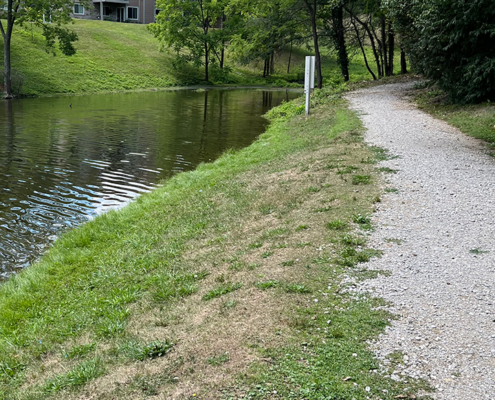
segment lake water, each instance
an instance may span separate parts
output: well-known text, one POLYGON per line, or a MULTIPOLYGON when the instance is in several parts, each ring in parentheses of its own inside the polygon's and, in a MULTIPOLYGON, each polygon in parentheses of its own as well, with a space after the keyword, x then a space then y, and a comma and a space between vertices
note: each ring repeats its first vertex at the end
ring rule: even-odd
POLYGON ((203 91, 174 91, 31 99, 0 102, 0 279, 5 278, 34 260, 55 240, 60 233, 112 208, 124 205, 141 193, 151 191, 159 181, 178 172, 194 169, 199 163, 213 160, 227 149, 237 149, 248 145, 266 129, 267 121, 261 116, 271 108, 299 94, 287 91, 236 90, 211 90, 203 91))

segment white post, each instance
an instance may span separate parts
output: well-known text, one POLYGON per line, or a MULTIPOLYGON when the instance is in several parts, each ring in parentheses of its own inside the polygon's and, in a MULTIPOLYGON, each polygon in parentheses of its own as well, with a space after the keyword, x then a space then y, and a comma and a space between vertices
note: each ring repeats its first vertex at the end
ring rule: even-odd
POLYGON ((306 115, 309 115, 310 103, 310 97, 311 89, 314 89, 315 67, 315 56, 306 56, 305 61, 305 76, 304 93, 306 94, 306 98, 305 107, 306 115))

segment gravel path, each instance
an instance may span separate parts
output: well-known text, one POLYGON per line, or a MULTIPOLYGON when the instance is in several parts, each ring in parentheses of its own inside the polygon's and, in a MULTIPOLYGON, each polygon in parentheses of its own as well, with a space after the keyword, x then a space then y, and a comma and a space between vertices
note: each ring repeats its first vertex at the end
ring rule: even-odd
POLYGON ((391 378, 398 379, 404 374, 426 378, 436 389, 435 398, 454 400, 495 399, 495 159, 490 157, 480 141, 466 136, 456 129, 420 111, 404 97, 404 92, 412 83, 380 86, 355 92, 348 96, 352 108, 360 112, 367 131, 364 138, 368 143, 388 149, 399 158, 382 162, 381 166, 399 170, 396 174, 385 174, 386 187, 398 189, 397 193, 386 194, 373 218, 377 228, 370 238, 372 247, 384 249, 384 256, 369 263, 370 268, 390 270, 393 275, 366 282, 359 290, 374 289, 377 294, 394 303, 392 311, 401 316, 375 344, 377 354, 383 361, 385 355, 395 350, 404 351, 405 364, 394 372, 391 378))

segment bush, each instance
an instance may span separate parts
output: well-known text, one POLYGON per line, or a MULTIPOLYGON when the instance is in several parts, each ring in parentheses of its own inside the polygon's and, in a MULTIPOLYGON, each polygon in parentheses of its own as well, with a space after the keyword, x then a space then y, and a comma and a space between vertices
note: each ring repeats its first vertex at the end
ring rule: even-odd
POLYGON ((495 100, 495 37, 495 8, 492 0, 453 1, 449 0, 389 0, 388 4, 395 19, 397 28, 404 40, 414 69, 434 81, 451 96, 452 101, 462 103, 480 102, 487 100, 495 100))

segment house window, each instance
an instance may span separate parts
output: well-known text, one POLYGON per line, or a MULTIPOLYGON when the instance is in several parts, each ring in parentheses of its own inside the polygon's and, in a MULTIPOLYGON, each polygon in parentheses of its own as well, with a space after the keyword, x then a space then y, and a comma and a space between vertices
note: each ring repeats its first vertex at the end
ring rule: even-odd
POLYGON ((155 7, 155 15, 154 19, 155 17, 155 22, 156 22, 158 14, 160 13, 161 9, 156 9, 155 7))
POLYGON ((130 20, 137 20, 138 18, 138 7, 127 7, 127 18, 130 20))
POLYGON ((74 14, 83 15, 84 15, 85 12, 84 7, 83 5, 77 3, 75 4, 74 5, 74 14))
POLYGON ((105 6, 104 9, 104 16, 108 16, 111 15, 112 11, 111 7, 109 7, 105 6))

